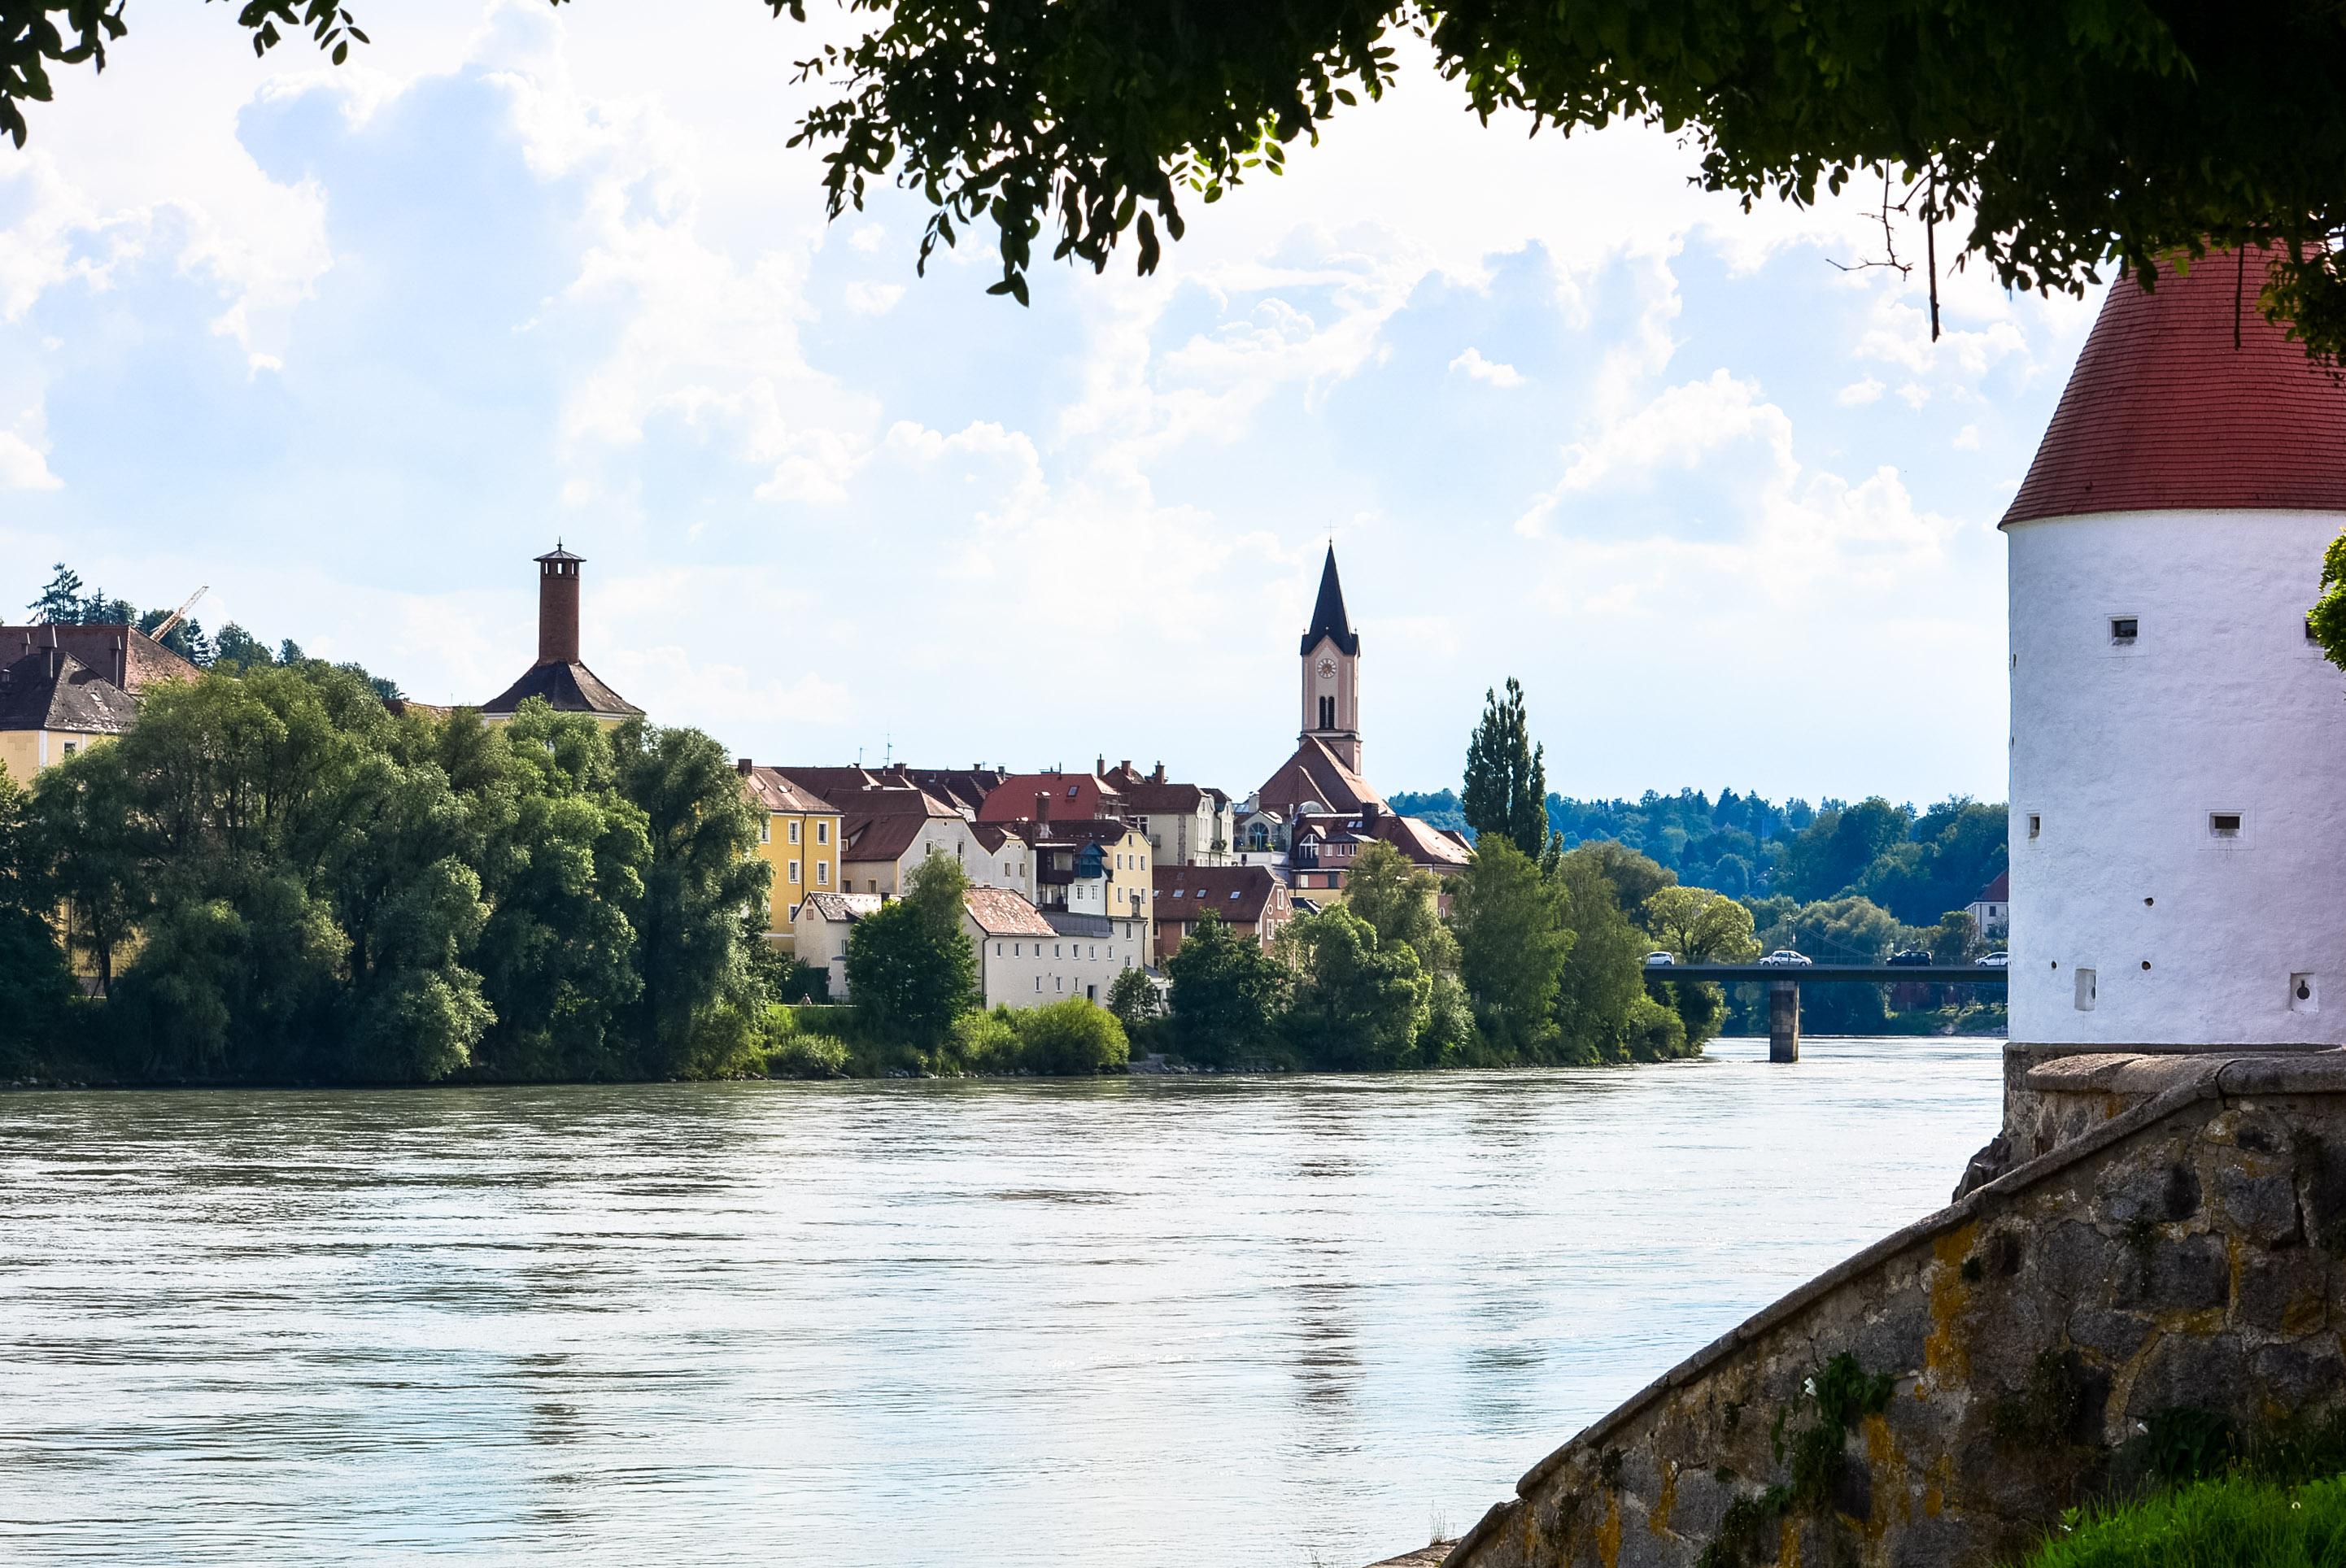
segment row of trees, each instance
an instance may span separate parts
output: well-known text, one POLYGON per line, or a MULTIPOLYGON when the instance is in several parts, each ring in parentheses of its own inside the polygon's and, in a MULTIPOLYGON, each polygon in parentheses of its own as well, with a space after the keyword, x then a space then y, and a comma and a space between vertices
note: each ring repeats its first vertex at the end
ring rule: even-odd
POLYGON ((703 733, 631 723, 613 728, 535 703, 495 729, 464 711, 444 721, 388 711, 365 673, 301 660, 151 688, 130 734, 43 769, 27 790, 0 777, 0 1045, 22 1066, 61 1063, 140 1079, 396 1081, 699 1074, 736 1070, 759 1051, 774 974, 758 928, 769 868, 752 853, 756 822, 722 748, 703 733), (64 940, 97 980, 99 1000, 79 1000, 47 912, 62 910, 64 940))
MULTIPOLYGON (((50 582, 26 607, 36 624, 76 625, 131 625, 152 635, 171 619, 171 612, 158 607, 141 612, 130 602, 86 585, 80 575, 64 563, 56 563, 50 582)), ((216 636, 208 636, 199 619, 185 617, 173 622, 158 640, 200 668, 219 667, 230 673, 276 666, 294 666, 309 662, 300 645, 284 638, 274 650, 235 622, 228 622, 216 636)), ((384 699, 402 696, 398 686, 386 677, 368 676, 369 682, 384 699)), ((356 665, 338 667, 363 675, 356 665)))
POLYGON ((1555 839, 1567 850, 1585 842, 1612 840, 1644 854, 1685 884, 1710 888, 1745 901, 1788 897, 1802 903, 1851 897, 1867 898, 1905 924, 1924 925, 1973 901, 2008 864, 2007 808, 1954 796, 1923 811, 1872 796, 1854 805, 1829 798, 1817 809, 1796 798, 1780 808, 1755 794, 1723 790, 1715 801, 1699 790, 1685 789, 1671 797, 1649 790, 1639 801, 1577 801, 1546 791, 1543 748, 1531 742, 1524 690, 1510 677, 1504 697, 1493 691, 1468 748, 1463 791, 1394 795, 1395 808, 1474 836, 1496 830, 1530 853, 1555 839))

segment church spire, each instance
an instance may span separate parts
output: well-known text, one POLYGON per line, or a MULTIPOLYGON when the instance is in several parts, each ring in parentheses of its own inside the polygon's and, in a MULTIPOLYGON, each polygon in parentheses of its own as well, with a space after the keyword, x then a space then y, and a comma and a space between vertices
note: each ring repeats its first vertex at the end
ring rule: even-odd
POLYGON ((1353 657, 1359 653, 1359 638, 1349 624, 1331 544, 1328 550, 1312 619, 1301 640, 1300 653, 1308 656, 1323 637, 1332 640, 1341 652, 1353 657))

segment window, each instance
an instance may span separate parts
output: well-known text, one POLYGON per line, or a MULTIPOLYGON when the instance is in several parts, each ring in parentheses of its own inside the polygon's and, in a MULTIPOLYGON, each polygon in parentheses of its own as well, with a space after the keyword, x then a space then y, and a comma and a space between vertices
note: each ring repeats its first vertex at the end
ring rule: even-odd
POLYGON ((1075 785, 1068 785, 1066 791, 1066 797, 1071 799, 1077 797, 1079 786, 1075 785))
POLYGON ((761 818, 759 826, 758 841, 761 844, 770 843, 770 818, 761 818))
POLYGON ((1035 983, 1035 989, 1038 993, 1042 989, 1042 976, 1036 975, 1035 983))
POLYGON ((2029 840, 2038 840, 2041 832, 2041 815, 2032 813, 2027 816, 2027 826, 2026 835, 2029 840))
POLYGON ((1113 945, 1108 946, 1107 954, 1108 958, 1113 962, 1115 955, 1113 945))
POLYGON ((791 904, 789 911, 789 918, 791 921, 795 921, 801 910, 803 906, 800 904, 791 904))
POLYGON ((2116 646, 2132 646, 2137 640, 2138 629, 2138 618, 2132 616, 2113 616, 2109 622, 2111 643, 2116 646))
POLYGON ((1319 698, 1319 729, 1329 730, 1335 728, 1335 698, 1323 696, 1319 698))
POLYGON ((1054 980, 1054 992, 1064 992, 1064 979, 1055 975, 1054 980))
POLYGON ((77 746, 76 742, 67 741, 64 743, 64 757, 71 758, 76 755, 77 746))
POLYGON ((1229 895, 1229 899, 1233 901, 1239 899, 1240 895, 1239 891, 1234 890, 1229 895))
POLYGON ((1013 956, 1023 956, 1023 944, 1013 943, 1013 956))
POLYGON ((797 860, 791 860, 787 862, 787 879, 790 883, 795 884, 801 882, 801 862, 797 860))
POLYGON ((831 867, 829 861, 817 861, 816 866, 816 885, 821 886, 829 886, 831 867))
POLYGON ((1097 958, 1097 948, 1095 943, 1088 948, 1088 954, 1089 958, 1096 961, 1097 958))
POLYGON ((794 847, 801 842, 801 821, 796 818, 789 822, 787 830, 787 841, 794 847))
POLYGON ((830 823, 826 820, 818 820, 816 824, 816 844, 821 845, 828 844, 830 840, 830 823))
POLYGON ((2210 812, 2208 820, 2209 834, 2219 839, 2230 839, 2239 837, 2242 827, 2242 815, 2237 812, 2210 812))
POLYGON ((1062 944, 1054 943, 1054 957, 1059 957, 1064 956, 1062 950, 1062 944))
POLYGON ((2074 970, 2074 1005, 2077 1011, 2092 1011, 2096 1009, 2097 972, 2090 967, 2074 970))

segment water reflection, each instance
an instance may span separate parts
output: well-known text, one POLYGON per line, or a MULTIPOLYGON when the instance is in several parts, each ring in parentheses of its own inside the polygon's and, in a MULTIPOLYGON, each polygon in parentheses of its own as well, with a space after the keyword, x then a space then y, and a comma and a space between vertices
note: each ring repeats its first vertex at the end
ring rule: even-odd
POLYGON ((383 1560, 784 1562, 1282 1564, 1365 1562, 1421 1540, 1433 1510, 1463 1525, 1551 1444, 1750 1310, 1864 1241, 1935 1207, 1997 1115, 1994 1042, 1810 1042, 1799 1068, 1770 1068, 1758 1043, 1731 1043, 1708 1062, 1634 1071, 1332 1079, 593 1086, 362 1094, 32 1094, 0 1099, 0 1556, 127 1563, 383 1560))

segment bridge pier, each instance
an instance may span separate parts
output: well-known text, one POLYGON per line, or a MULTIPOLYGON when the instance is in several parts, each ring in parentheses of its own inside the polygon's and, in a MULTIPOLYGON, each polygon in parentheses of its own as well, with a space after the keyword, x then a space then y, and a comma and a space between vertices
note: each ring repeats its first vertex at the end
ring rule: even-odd
POLYGON ((1798 1063, 1800 1056, 1800 1001, 1798 982, 1790 979, 1770 979, 1769 984, 1770 1062, 1774 1063, 1798 1063))

